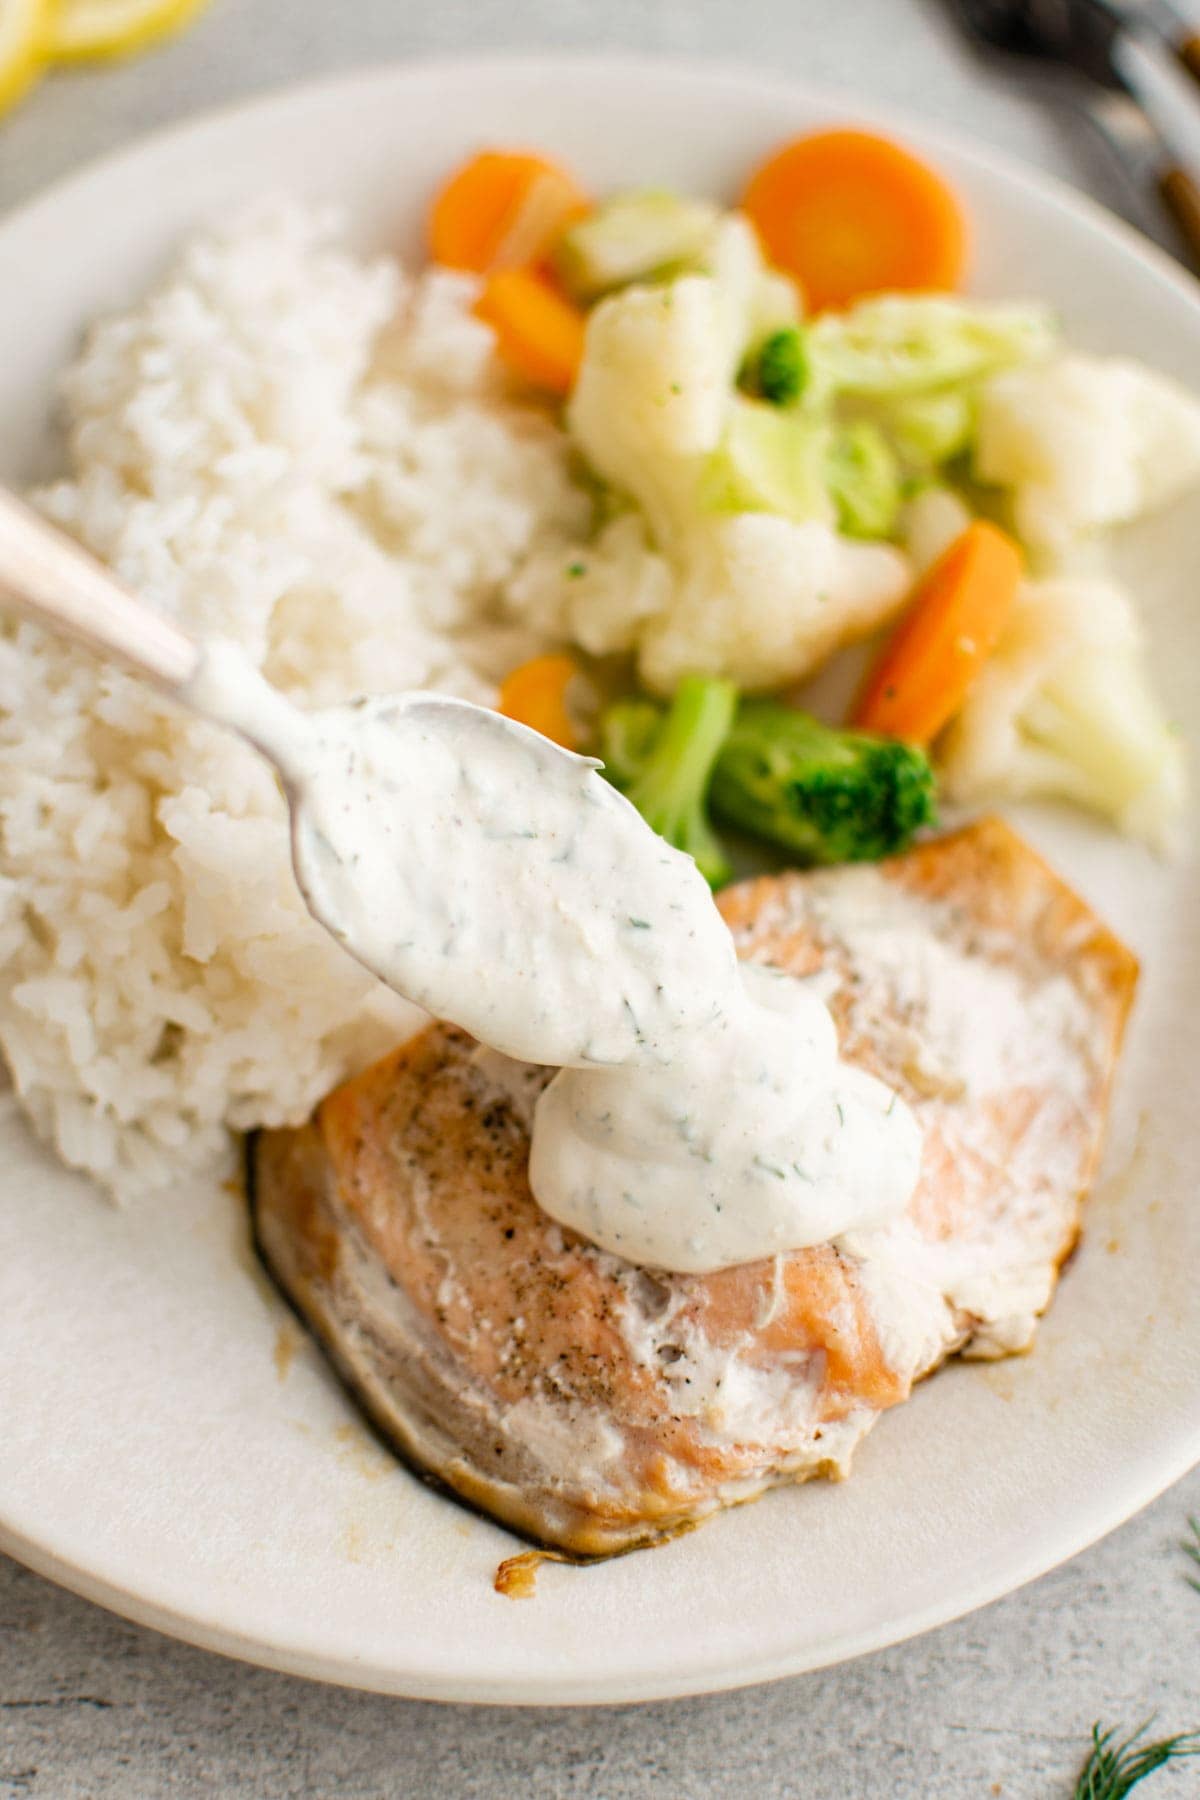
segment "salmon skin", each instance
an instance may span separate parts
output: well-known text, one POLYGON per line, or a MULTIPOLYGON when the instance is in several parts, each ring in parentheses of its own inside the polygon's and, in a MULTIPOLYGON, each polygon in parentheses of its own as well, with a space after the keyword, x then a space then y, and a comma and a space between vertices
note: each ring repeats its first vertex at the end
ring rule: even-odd
POLYGON ((1137 975, 1135 958, 1006 824, 988 819, 879 865, 765 877, 730 888, 718 900, 741 955, 814 980, 835 1014, 843 1055, 893 1084, 924 1127, 923 1171, 906 1214, 883 1228, 709 1275, 678 1275, 635 1267, 558 1227, 534 1203, 527 1179, 531 1109, 552 1071, 509 1062, 447 1025, 434 1025, 329 1096, 305 1126, 259 1133, 249 1148, 256 1236, 266 1264, 379 1430, 414 1468, 531 1541, 586 1559, 658 1541, 777 1484, 847 1474, 854 1448, 878 1417, 953 1353, 994 1358, 1027 1349, 1078 1232, 1080 1210, 1100 1154, 1110 1086, 1137 975))

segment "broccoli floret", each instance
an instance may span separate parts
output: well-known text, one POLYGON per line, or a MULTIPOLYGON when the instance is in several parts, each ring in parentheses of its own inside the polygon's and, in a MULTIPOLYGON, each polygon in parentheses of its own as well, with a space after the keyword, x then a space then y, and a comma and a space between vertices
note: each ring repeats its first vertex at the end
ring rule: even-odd
POLYGON ((668 712, 645 700, 622 701, 609 708, 602 721, 602 753, 608 774, 663 837, 691 855, 714 887, 729 878, 729 866, 707 817, 706 798, 727 823, 787 848, 804 863, 823 864, 878 859, 904 848, 918 829, 936 822, 933 772, 924 751, 891 739, 831 727, 796 709, 771 701, 745 701, 738 708, 732 683, 690 676, 682 682, 668 712))
POLYGON ((748 391, 775 405, 786 406, 798 399, 808 380, 808 359, 803 333, 794 325, 771 332, 750 356, 743 372, 743 384, 748 391))
POLYGON ((731 868, 707 815, 706 800, 714 762, 733 721, 737 698, 735 686, 723 680, 685 677, 666 713, 649 702, 621 701, 608 709, 601 724, 601 751, 608 775, 626 794, 652 828, 674 846, 692 856, 704 876, 714 888, 729 880, 731 868))
POLYGON ((925 752, 895 740, 830 727, 795 709, 769 701, 744 702, 718 756, 710 792, 714 811, 730 824, 786 847, 804 863, 828 864, 879 859, 904 848, 918 829, 936 822, 934 778, 925 752))
POLYGON ((604 773, 613 784, 624 791, 636 782, 643 772, 651 751, 662 727, 664 712, 661 706, 650 700, 629 699, 612 704, 602 715, 600 753, 604 764, 604 773))

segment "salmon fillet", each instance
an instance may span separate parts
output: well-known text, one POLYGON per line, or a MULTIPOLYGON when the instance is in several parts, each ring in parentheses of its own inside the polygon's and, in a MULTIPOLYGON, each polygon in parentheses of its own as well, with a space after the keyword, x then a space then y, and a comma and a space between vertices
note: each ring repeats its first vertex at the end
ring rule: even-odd
POLYGON ((261 1255, 380 1430, 415 1468, 526 1537, 578 1557, 612 1554, 667 1536, 775 1484, 847 1472, 853 1450, 877 1417, 954 1352, 993 1357, 1026 1349, 1077 1234, 1080 1209, 1100 1152, 1111 1079, 1137 975, 1135 959, 1006 824, 989 819, 880 865, 760 878, 725 891, 719 902, 742 955, 813 979, 835 1013, 843 1055, 891 1083, 916 1112, 925 1134, 921 1177, 905 1217, 831 1243, 708 1275, 674 1275, 634 1267, 559 1228, 534 1203, 526 1178, 532 1105, 553 1071, 513 1063, 438 1024, 331 1094, 305 1127, 261 1133, 250 1146, 252 1201, 261 1255))

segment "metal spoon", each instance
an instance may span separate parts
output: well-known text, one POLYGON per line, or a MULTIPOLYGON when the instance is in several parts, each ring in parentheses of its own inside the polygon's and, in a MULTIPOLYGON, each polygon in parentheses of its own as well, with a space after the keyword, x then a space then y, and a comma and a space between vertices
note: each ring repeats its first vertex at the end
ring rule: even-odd
MULTIPOLYGON (((0 488, 0 597, 49 628, 106 657, 116 657, 193 711, 241 734, 276 766, 290 809, 292 861, 309 912, 352 956, 401 995, 483 1036, 489 1023, 468 955, 451 974, 438 964, 436 946, 457 917, 494 960, 513 948, 488 938, 495 929, 486 897, 503 884, 522 918, 537 922, 539 867, 485 828, 486 794, 477 806, 464 788, 478 787, 477 771, 509 778, 520 794, 562 795, 569 815, 578 789, 589 832, 611 830, 625 846, 649 830, 625 798, 591 773, 598 766, 494 711, 447 696, 417 692, 357 702, 354 707, 307 714, 278 693, 237 646, 220 641, 204 646, 138 600, 105 567, 11 494, 0 488), (465 835, 479 878, 473 898, 446 891, 445 860, 437 853, 447 828, 465 835), (367 892, 385 889, 394 903, 370 916, 357 901, 364 884, 367 892), (407 773, 433 745, 419 792, 406 785, 407 773), (343 756, 345 719, 352 713, 358 754, 343 756), (330 732, 337 738, 338 758, 329 757, 330 732), (433 968, 438 986, 425 988, 433 968)), ((528 1026, 497 1046, 530 1061, 555 1039, 536 1032, 536 1008, 530 1004, 528 1026)), ((564 872, 555 916, 588 912, 594 903, 583 877, 564 872)), ((537 926, 538 948, 549 955, 553 932, 544 920, 537 926)))
POLYGON ((576 1067, 627 1061, 642 1041, 641 1025, 695 1004, 707 1017, 715 971, 736 969, 732 941, 694 864, 662 844, 629 801, 595 772, 600 765, 489 709, 444 695, 417 692, 377 696, 310 713, 294 706, 268 682, 241 649, 220 639, 202 645, 138 601, 112 574, 18 499, 0 489, 0 593, 37 621, 105 656, 116 656, 192 711, 237 732, 278 770, 290 811, 292 864, 308 910, 345 950, 399 995, 517 1060, 576 1067), (647 864, 671 903, 697 907, 698 923, 675 940, 649 930, 632 932, 605 879, 612 872, 643 881, 647 864), (617 940, 622 980, 611 978, 617 940))
POLYGON ((1105 0, 948 0, 949 9, 979 47, 1061 79, 1061 92, 1079 108, 1120 169, 1127 191, 1121 211, 1146 233, 1200 272, 1200 186, 1187 157, 1188 146, 1200 150, 1200 115, 1175 92, 1169 63, 1200 81, 1200 37, 1167 31, 1163 21, 1105 0), (1168 140, 1172 132, 1180 138, 1174 148, 1168 140), (1155 191, 1162 210, 1154 208, 1155 191))

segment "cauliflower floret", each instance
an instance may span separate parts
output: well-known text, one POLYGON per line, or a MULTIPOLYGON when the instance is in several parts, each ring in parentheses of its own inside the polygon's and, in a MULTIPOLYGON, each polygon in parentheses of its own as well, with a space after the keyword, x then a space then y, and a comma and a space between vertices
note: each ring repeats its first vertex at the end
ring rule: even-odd
POLYGON ((664 558, 650 548, 642 519, 636 514, 625 514, 611 521, 571 566, 571 591, 568 615, 571 638, 591 655, 600 656, 633 650, 641 626, 669 606, 673 590, 672 570, 664 558))
POLYGON ((936 486, 924 489, 905 506, 901 521, 901 537, 917 577, 923 576, 950 545, 971 524, 972 514, 960 496, 950 489, 936 486))
POLYGON ((1165 719, 1150 685, 1139 624, 1126 594, 1106 580, 1059 578, 1024 582, 1000 644, 979 675, 958 718, 937 743, 937 757, 947 794, 962 801, 1049 796, 1064 797, 1112 819, 1120 830, 1161 850, 1172 847, 1187 793, 1182 743, 1165 719))
POLYGON ((638 651, 639 671, 648 688, 669 695, 686 673, 720 674, 749 691, 770 691, 800 679, 839 646, 869 634, 894 614, 912 585, 909 561, 893 547, 845 539, 820 520, 797 523, 766 513, 733 514, 709 519, 694 529, 684 551, 671 561, 650 547, 640 515, 630 513, 613 520, 588 545, 556 546, 533 558, 509 588, 509 602, 519 617, 548 635, 577 643, 592 656, 638 651))
POLYGON ((751 336, 784 313, 778 283, 768 276, 752 227, 735 213, 725 218, 715 234, 710 274, 684 275, 667 284, 630 287, 600 303, 589 316, 584 355, 567 413, 568 430, 597 475, 638 502, 659 548, 665 551, 695 528, 697 491, 706 462, 719 447, 735 398, 735 380, 751 336))
POLYGON ((746 216, 738 211, 723 215, 714 231, 706 268, 722 293, 726 309, 727 351, 732 363, 731 375, 735 375, 750 345, 769 333, 797 323, 802 312, 799 290, 789 277, 766 266, 757 232, 746 216))
POLYGON ((638 540, 634 526, 619 520, 559 568, 559 612, 574 639, 593 652, 637 649, 640 675, 651 688, 668 694, 688 671, 724 675, 748 690, 777 688, 805 675, 840 645, 867 634, 896 610, 910 586, 908 561, 897 549, 843 539, 822 519, 786 519, 769 512, 721 512, 706 498, 705 474, 722 445, 737 400, 735 376, 762 299, 762 256, 745 220, 727 220, 708 275, 686 275, 665 286, 631 287, 600 303, 589 317, 585 355, 568 410, 568 428, 595 473, 638 503, 649 537, 638 540), (576 568, 574 593, 562 568, 576 568))
POLYGON ((716 449, 722 434, 735 372, 725 298, 714 279, 696 274, 659 287, 632 287, 598 304, 589 318, 584 356, 568 410, 567 427, 595 473, 637 500, 659 545, 664 548, 689 524, 694 494, 705 459, 716 449))
POLYGON ((794 522, 768 513, 743 513, 712 520, 694 534, 670 606, 649 622, 640 637, 639 672, 649 688, 669 695, 685 673, 724 675, 746 691, 771 691, 800 679, 840 646, 871 633, 897 610, 911 585, 907 558, 892 546, 847 540, 821 521, 794 522))
POLYGON ((1073 538, 1130 520, 1173 499, 1200 478, 1200 403, 1173 381, 1130 361, 1066 354, 1051 361, 1011 369, 988 380, 979 397, 974 469, 981 481, 1011 489, 1016 528, 1029 547, 1052 558, 1069 549, 1073 538))
POLYGON ((558 543, 537 552, 508 587, 508 604, 517 617, 549 636, 576 643, 594 657, 633 651, 643 624, 671 604, 675 580, 670 564, 649 545, 642 516, 631 511, 615 517, 587 544, 558 543))
POLYGON ((799 291, 790 277, 779 271, 764 268, 751 297, 746 332, 746 349, 772 334, 799 323, 803 310, 799 291))

